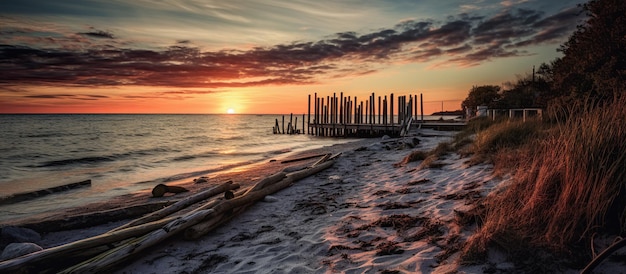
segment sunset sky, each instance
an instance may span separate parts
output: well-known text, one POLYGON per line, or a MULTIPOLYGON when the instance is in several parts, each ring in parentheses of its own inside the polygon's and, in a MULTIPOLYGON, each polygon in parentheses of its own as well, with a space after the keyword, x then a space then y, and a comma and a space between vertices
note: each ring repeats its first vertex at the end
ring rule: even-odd
POLYGON ((229 108, 236 113, 306 113, 308 94, 330 95, 334 92, 364 98, 373 92, 378 95, 423 93, 426 113, 441 110, 442 101, 446 110, 460 109, 460 103, 474 85, 501 84, 533 71, 531 66, 550 61, 561 55, 556 50, 571 34, 583 18, 577 5, 585 1, 481 0, 469 1, 423 0, 350 1, 206 0, 121 1, 117 0, 21 0, 0 2, 0 113, 226 113, 229 108))

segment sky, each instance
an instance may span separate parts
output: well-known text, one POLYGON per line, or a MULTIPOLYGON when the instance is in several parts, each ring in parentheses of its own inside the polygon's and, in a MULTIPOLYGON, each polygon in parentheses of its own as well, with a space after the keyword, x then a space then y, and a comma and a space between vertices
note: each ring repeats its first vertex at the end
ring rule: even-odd
POLYGON ((0 1, 0 113, 224 113, 228 112, 258 114, 307 113, 308 95, 328 96, 333 94, 364 98, 374 92, 377 96, 423 94, 425 112, 461 109, 460 104, 473 86, 502 84, 532 72, 532 68, 561 56, 557 49, 566 41, 583 19, 578 6, 583 0, 542 1, 526 0, 476 0, 472 1, 438 0, 385 0, 381 1, 287 0, 152 0, 22 0, 18 1, 0 1))

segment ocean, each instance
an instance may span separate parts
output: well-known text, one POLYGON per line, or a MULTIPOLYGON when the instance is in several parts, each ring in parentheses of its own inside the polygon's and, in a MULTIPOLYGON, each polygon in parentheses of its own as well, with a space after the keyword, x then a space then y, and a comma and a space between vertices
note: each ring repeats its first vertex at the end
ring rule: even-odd
MULTIPOLYGON (((8 205, 0 205, 0 221, 28 216, 34 214, 102 201, 112 197, 144 190, 157 184, 194 178, 232 168, 283 158, 300 151, 352 141, 356 139, 326 138, 307 135, 292 135, 272 134, 272 127, 277 119, 282 122, 282 115, 198 114, 194 115, 136 114, 69 114, 21 115, 0 115, 0 197, 88 180, 92 180, 91 186, 8 205)), ((302 116, 299 116, 298 129, 302 127, 302 116)))

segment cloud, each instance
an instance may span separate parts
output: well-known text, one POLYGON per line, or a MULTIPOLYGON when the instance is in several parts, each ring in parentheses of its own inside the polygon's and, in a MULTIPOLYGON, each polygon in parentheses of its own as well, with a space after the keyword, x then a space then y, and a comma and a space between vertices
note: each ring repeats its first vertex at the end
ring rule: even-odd
POLYGON ((109 96, 101 95, 78 94, 77 94, 42 94, 38 95, 28 95, 22 96, 27 98, 48 99, 65 99, 86 100, 96 100, 100 99, 109 98, 109 96))
MULTIPOLYGON (((132 43, 120 41, 112 33, 96 30, 78 34, 111 42, 94 44, 93 39, 77 39, 68 34, 64 41, 52 36, 44 39, 56 39, 53 47, 45 47, 38 43, 5 44, 0 46, 0 85, 98 86, 158 86, 182 88, 192 95, 192 88, 214 89, 266 85, 292 85, 316 83, 323 79, 355 76, 372 73, 390 63, 427 62, 437 60, 441 63, 454 64, 465 67, 477 65, 494 59, 531 55, 526 46, 562 42, 575 28, 579 9, 573 8, 548 16, 536 9, 506 9, 491 17, 463 14, 448 18, 443 23, 430 20, 406 20, 392 27, 375 30, 363 34, 350 31, 336 33, 316 41, 303 41, 239 50, 206 51, 191 44, 190 40, 177 40, 173 46, 162 48, 131 47, 132 43)), ((12 29, 13 37, 20 41, 41 36, 35 29, 12 29)))
POLYGON ((99 30, 97 31, 96 31, 77 33, 80 35, 86 36, 94 38, 100 38, 113 39, 115 38, 113 34, 112 33, 99 30))

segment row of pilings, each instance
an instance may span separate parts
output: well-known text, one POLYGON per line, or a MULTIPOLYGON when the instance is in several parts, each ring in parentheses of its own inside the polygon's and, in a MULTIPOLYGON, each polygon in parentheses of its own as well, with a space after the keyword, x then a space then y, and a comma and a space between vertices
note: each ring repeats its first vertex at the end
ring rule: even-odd
MULTIPOLYGON (((416 118, 418 112, 417 95, 403 95, 395 98, 393 92, 388 96, 376 96, 374 92, 366 99, 361 101, 355 96, 344 96, 342 91, 338 97, 336 93, 323 97, 315 93, 313 97, 308 94, 308 121, 307 134, 318 136, 343 137, 370 137, 386 135, 393 136, 404 135, 409 130, 411 122, 416 118), (394 99, 397 99, 397 112, 395 108, 394 99)), ((421 119, 423 122, 423 113, 422 94, 419 95, 421 119)))

